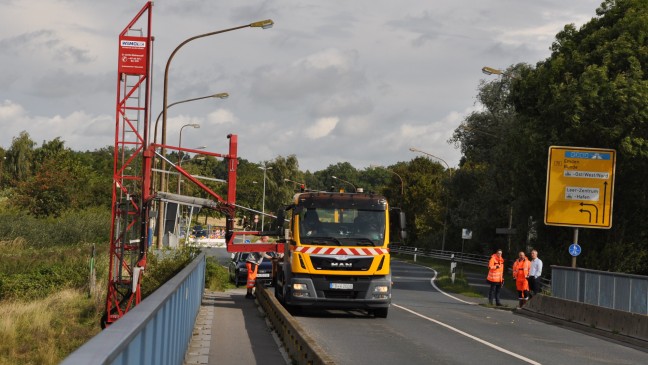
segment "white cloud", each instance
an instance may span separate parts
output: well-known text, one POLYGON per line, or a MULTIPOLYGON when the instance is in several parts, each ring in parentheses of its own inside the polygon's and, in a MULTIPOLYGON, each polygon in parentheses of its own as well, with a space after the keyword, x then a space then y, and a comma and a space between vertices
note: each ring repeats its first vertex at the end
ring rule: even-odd
POLYGON ((335 117, 328 117, 326 118, 319 118, 315 123, 315 124, 305 130, 306 136, 311 139, 319 139, 328 135, 335 127, 339 123, 339 118, 335 117))
POLYGON ((24 110, 22 106, 12 102, 11 100, 4 100, 0 106, 0 121, 4 121, 11 122, 15 118, 21 117, 24 113, 24 110))
MULTIPOLYGON (((418 0, 403 0, 396 2, 363 0, 321 2, 250 0, 244 4, 198 0, 156 3, 152 13, 155 48, 151 114, 155 117, 161 111, 164 64, 173 49, 190 36, 272 17, 276 24, 271 30, 247 29, 197 40, 180 49, 172 61, 169 77, 169 102, 195 98, 222 91, 233 95, 228 100, 204 100, 175 106, 168 118, 167 135, 169 144, 177 143, 179 129, 186 123, 201 123, 201 130, 184 129, 183 146, 205 145, 219 153, 227 148, 227 133, 239 134, 240 156, 255 162, 295 153, 303 169, 316 170, 344 160, 358 167, 372 163, 386 165, 414 158, 408 147, 416 146, 456 164, 460 154, 447 140, 474 104, 483 65, 503 68, 522 61, 532 64, 548 56, 553 37, 568 23, 581 24, 593 16, 601 0, 566 1, 561 0, 525 1, 504 0, 499 5, 471 0, 432 3, 418 0)), ((0 0, 0 44, 5 52, 0 52, 0 118, 3 128, 0 143, 5 148, 24 129, 39 143, 60 136, 69 147, 81 149, 100 148, 113 143, 118 35, 144 5, 130 0, 95 2, 76 0, 0 0)))
POLYGON ((230 124, 237 123, 238 120, 233 113, 229 110, 221 108, 211 113, 207 117, 207 122, 210 124, 230 124))

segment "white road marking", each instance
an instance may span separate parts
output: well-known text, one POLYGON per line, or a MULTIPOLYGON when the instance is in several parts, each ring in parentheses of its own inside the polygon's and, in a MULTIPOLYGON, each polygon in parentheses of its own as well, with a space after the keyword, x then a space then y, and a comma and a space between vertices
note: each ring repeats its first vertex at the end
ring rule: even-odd
MULTIPOLYGON (((505 349, 482 339, 467 333, 463 331, 444 323, 421 314, 409 309, 396 304, 391 305, 434 323, 439 325, 473 340, 483 344, 496 350, 521 360, 527 363, 537 365, 541 365, 541 363, 535 361, 513 352, 505 349)), ((436 277, 436 271, 435 274, 436 277)))
POLYGON ((438 288, 434 282, 437 276, 437 271, 429 267, 423 265, 415 264, 411 264, 414 265, 419 266, 425 268, 434 272, 434 276, 430 279, 430 283, 437 291, 446 296, 463 303, 471 305, 478 305, 478 303, 466 301, 449 294, 443 291, 439 288, 438 288))

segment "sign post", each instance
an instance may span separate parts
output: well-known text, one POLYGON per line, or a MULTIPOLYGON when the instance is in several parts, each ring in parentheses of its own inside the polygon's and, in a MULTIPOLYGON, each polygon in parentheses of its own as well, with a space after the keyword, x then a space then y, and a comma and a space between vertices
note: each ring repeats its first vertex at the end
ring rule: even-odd
POLYGON ((616 161, 616 151, 611 149, 551 146, 549 150, 547 172, 547 179, 544 221, 546 225, 574 227, 574 246, 578 248, 578 252, 575 256, 570 247, 572 258, 572 267, 576 267, 576 256, 581 253, 578 244, 578 228, 587 228, 608 229, 612 228, 612 219, 614 184, 614 176, 616 161))
MULTIPOLYGON (((462 262, 464 258, 463 254, 464 252, 464 243, 466 239, 472 239, 472 230, 470 229, 465 228, 463 229, 462 230, 462 238, 461 255, 462 262)), ((461 266, 462 270, 462 276, 463 274, 463 262, 461 266)))

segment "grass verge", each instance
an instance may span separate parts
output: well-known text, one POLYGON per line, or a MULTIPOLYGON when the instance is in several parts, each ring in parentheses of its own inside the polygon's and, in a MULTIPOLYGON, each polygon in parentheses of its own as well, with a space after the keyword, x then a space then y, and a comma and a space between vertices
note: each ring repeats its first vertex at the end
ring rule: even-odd
POLYGON ((0 365, 11 364, 57 364, 71 352, 100 331, 99 322, 99 315, 96 309, 96 303, 81 290, 69 289, 64 289, 41 299, 28 301, 20 300, 0 301, 0 365))

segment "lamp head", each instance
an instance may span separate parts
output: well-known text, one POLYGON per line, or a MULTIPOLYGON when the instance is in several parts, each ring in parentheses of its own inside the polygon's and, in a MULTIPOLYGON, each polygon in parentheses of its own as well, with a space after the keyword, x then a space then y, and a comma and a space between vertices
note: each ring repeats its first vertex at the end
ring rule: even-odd
POLYGON ((226 99, 230 96, 229 95, 228 93, 219 93, 212 95, 212 97, 222 99, 226 99))
POLYGON ((192 124, 187 125, 190 126, 194 128, 200 128, 200 124, 196 123, 192 123, 192 124))
POLYGON ((486 66, 481 69, 484 74, 488 75, 492 75, 494 74, 499 75, 503 74, 503 71, 501 70, 486 66))
POLYGON ((266 20, 254 22, 250 24, 250 27, 259 27, 263 29, 268 29, 273 27, 274 23, 271 19, 268 19, 266 20))

